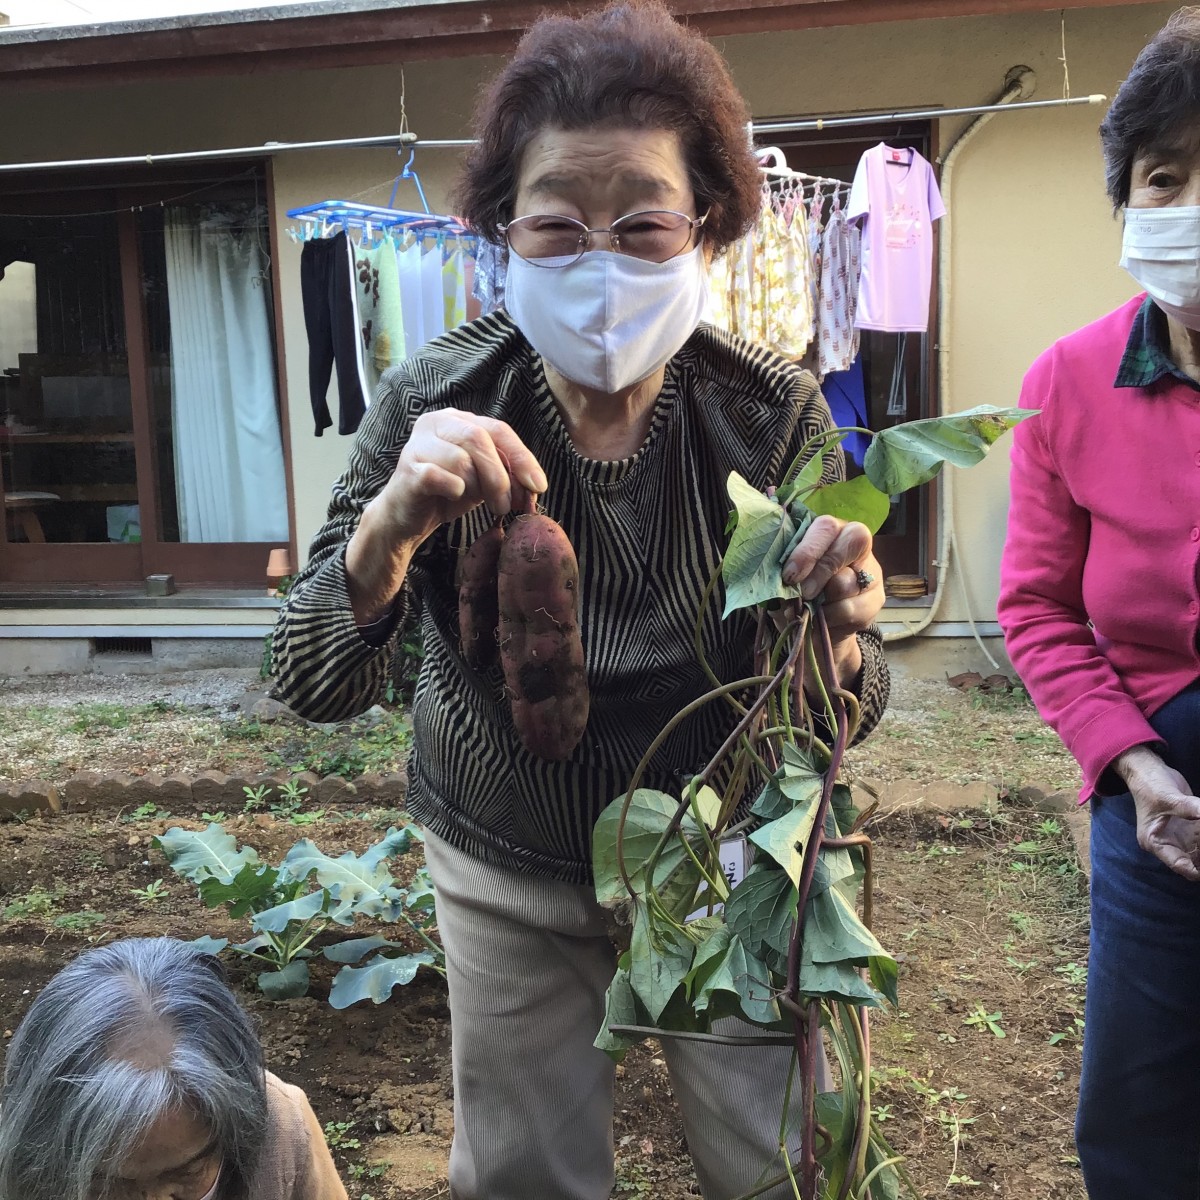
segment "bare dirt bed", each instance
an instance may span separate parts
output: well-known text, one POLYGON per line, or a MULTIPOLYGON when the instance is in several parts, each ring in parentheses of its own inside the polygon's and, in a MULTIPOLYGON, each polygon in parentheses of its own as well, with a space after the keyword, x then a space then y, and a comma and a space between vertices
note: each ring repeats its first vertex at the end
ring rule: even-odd
MULTIPOLYGON (((892 1143, 905 1154, 921 1195, 996 1194, 1011 1200, 1084 1200, 1071 1137, 1086 956, 1086 890, 1061 819, 1009 803, 996 814, 895 814, 876 825, 876 927, 883 944, 901 959, 900 1009, 874 1020, 875 1108, 892 1143)), ((309 1091, 353 1200, 434 1200, 447 1194, 445 1168, 452 1126, 448 1015, 441 979, 422 973, 388 1003, 335 1012, 325 1002, 334 967, 317 958, 309 997, 275 1004, 260 998, 250 973, 233 969, 240 996, 259 1021, 272 1070, 309 1091)), ((39 987, 80 949, 101 939, 166 932, 179 936, 245 934, 167 869, 152 839, 174 823, 200 828, 193 814, 144 818, 130 812, 0 824, 0 1030, 12 1031, 39 987), (144 890, 160 878, 166 891, 148 899, 144 890)), ((249 722, 236 714, 237 697, 254 680, 234 675, 193 708, 195 681, 161 680, 145 695, 105 691, 37 690, 26 681, 0 698, 0 775, 46 778, 67 769, 149 770, 278 768, 272 754, 300 770, 313 753, 341 754, 345 773, 380 768, 379 755, 404 759, 397 729, 317 731, 249 722)), ((891 711, 876 735, 853 755, 852 770, 875 781, 991 781, 1056 790, 1074 786, 1074 768, 1022 697, 963 696, 942 684, 899 680, 891 711)), ((672 1199, 698 1195, 661 1059, 652 1044, 630 1055, 620 1073, 617 1108, 618 1180, 614 1196, 672 1199)), ((303 835, 330 853, 363 849, 401 816, 361 804, 300 827, 265 813, 225 815, 226 829, 274 862, 303 835)))

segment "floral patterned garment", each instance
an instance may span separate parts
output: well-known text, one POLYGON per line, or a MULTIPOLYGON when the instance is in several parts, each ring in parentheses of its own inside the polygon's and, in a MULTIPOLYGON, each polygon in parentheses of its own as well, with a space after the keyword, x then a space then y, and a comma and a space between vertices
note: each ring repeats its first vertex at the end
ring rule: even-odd
POLYGON ((842 208, 839 196, 835 195, 832 208, 823 233, 820 278, 820 304, 817 318, 819 377, 847 370, 857 357, 861 335, 855 325, 860 276, 860 256, 861 234, 857 226, 849 223, 842 208))
POLYGON ((710 269, 711 323, 792 359, 802 357, 814 337, 814 314, 812 304, 812 264, 809 249, 809 228, 803 206, 792 205, 790 224, 768 189, 764 188, 762 209, 755 229, 714 261, 710 269))

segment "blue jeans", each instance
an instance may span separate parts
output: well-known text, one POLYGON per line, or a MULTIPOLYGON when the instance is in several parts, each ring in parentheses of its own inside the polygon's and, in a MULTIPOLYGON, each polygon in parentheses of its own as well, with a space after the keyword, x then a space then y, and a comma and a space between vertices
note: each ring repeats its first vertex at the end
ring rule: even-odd
MULTIPOLYGON (((1092 800, 1091 845, 1091 929, 1083 1061, 1076 1138, 1089 1200, 1197 1200, 1200 1196, 1200 884, 1184 880, 1138 846, 1133 798, 1128 794, 1092 800)), ((1200 683, 1175 696, 1150 722, 1168 745, 1163 757, 1200 793, 1200 683)))

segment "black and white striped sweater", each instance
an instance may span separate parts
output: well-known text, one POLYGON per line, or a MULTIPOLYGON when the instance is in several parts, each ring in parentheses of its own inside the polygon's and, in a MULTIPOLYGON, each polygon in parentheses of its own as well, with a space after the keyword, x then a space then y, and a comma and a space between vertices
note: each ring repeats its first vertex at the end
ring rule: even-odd
MULTIPOLYGON (((328 517, 282 608, 273 643, 276 696, 310 719, 328 721, 359 713, 380 699, 392 650, 367 643, 355 625, 347 590, 344 551, 365 506, 383 488, 420 413, 449 406, 507 421, 535 455, 550 483, 540 502, 571 538, 580 563, 580 620, 591 698, 588 732, 568 761, 553 764, 528 755, 514 733, 499 665, 481 673, 467 668, 459 654, 455 570, 458 559, 490 522, 482 509, 439 529, 413 557, 405 589, 420 606, 426 651, 414 700, 408 807, 414 817, 444 840, 483 859, 526 872, 580 884, 590 881, 590 831, 601 809, 625 790, 642 755, 673 715, 710 687, 697 661, 692 639, 701 596, 726 543, 727 477, 734 469, 760 490, 777 481, 805 440, 832 423, 814 376, 781 358, 709 326, 701 326, 668 365, 648 437, 636 455, 620 461, 586 460, 577 455, 556 410, 538 355, 502 311, 453 330, 386 375, 361 427, 346 472, 334 487, 328 517)), ((642 785, 679 794, 680 778, 702 768, 729 731, 731 708, 720 702, 708 705, 675 731, 657 755, 642 785)), ((705 616, 703 639, 708 659, 724 682, 750 675, 752 623, 744 612, 720 621, 721 594, 705 616)), ((878 629, 859 635, 865 663, 859 684, 865 734, 879 721, 888 696, 888 675, 878 629)), ((843 462, 831 456, 826 474, 839 477, 843 462)))

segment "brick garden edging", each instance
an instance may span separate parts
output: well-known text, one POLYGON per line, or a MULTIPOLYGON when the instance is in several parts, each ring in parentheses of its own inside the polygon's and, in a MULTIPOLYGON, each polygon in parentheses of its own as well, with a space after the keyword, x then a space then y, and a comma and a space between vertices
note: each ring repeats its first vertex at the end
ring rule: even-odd
POLYGON ((42 780, 14 781, 0 779, 0 817, 24 813, 50 815, 130 808, 152 803, 171 813, 181 810, 236 813, 244 810, 247 797, 245 789, 267 785, 275 791, 271 799, 279 798, 279 785, 289 780, 308 789, 305 802, 320 808, 366 800, 385 806, 400 807, 407 794, 407 775, 403 772, 388 774, 367 773, 352 782, 339 775, 320 777, 310 772, 295 774, 286 771, 249 777, 208 770, 195 775, 179 774, 168 776, 83 771, 58 784, 42 780))

